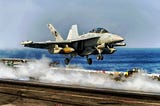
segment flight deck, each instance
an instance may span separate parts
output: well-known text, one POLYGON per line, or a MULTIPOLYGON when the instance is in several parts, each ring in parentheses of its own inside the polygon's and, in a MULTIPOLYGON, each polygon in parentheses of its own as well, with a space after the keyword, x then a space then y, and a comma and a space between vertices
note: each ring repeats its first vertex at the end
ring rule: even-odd
POLYGON ((51 106, 56 105, 61 106, 65 105, 68 106, 72 106, 76 105, 81 106, 90 106, 88 105, 96 106, 117 105, 123 105, 127 106, 131 105, 148 106, 152 105, 157 106, 160 104, 160 94, 158 93, 149 92, 129 91, 124 90, 116 89, 98 88, 75 85, 52 84, 49 83, 47 84, 31 81, 23 82, 25 81, 9 80, 5 80, 1 79, 0 82, 0 96, 4 98, 0 98, 0 104, 2 105, 6 104, 19 105, 26 105, 24 106, 31 105, 37 105, 37 103, 40 105, 44 105, 51 106))

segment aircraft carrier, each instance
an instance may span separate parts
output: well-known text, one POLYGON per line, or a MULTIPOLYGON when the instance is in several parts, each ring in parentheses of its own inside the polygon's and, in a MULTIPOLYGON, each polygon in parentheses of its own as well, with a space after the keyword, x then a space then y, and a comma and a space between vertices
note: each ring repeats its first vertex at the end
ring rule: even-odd
MULTIPOLYGON (((4 79, 0 79, 0 105, 5 106, 29 106, 27 105, 34 106, 76 106, 102 106, 111 105, 126 106, 130 105, 149 106, 159 106, 160 104, 160 93, 154 92, 148 92, 132 90, 115 89, 107 88, 100 88, 96 87, 84 86, 76 84, 64 84, 40 82, 32 78, 29 80, 24 80, 6 79, 2 78, 4 79)), ((24 64, 30 60, 25 60, 21 61, 21 59, 3 59, 2 62, 8 66, 10 66, 14 68, 18 68, 21 64, 24 64), (18 62, 17 64, 15 63, 18 62)), ((136 73, 135 68, 134 70, 128 71, 127 77, 125 75, 123 76, 127 78, 134 73, 136 73)), ((109 74, 115 76, 113 75, 115 74, 110 72, 106 73, 103 71, 98 71, 104 74, 109 74)), ((55 63, 48 64, 52 67, 50 68, 55 68, 54 65, 59 63, 55 63)), ((114 78, 114 80, 118 81, 123 79, 115 77, 114 78)), ((93 73, 97 73, 97 71, 95 72, 91 72, 93 73)), ((120 75, 122 74, 118 74, 118 76, 120 75)))

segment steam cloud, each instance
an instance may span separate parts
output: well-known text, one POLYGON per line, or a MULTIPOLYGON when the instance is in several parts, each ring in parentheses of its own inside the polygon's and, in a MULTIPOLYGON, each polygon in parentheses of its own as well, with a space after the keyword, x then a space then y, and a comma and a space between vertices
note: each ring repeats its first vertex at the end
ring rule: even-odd
POLYGON ((129 90, 147 91, 152 92, 160 92, 160 82, 156 80, 153 80, 148 77, 144 76, 140 73, 132 77, 126 79, 128 80, 123 82, 121 81, 116 81, 112 79, 106 74, 101 73, 87 72, 87 70, 83 69, 72 68, 58 67, 51 69, 48 64, 49 64, 50 60, 46 58, 43 58, 43 59, 32 62, 30 62, 24 65, 21 65, 20 68, 15 69, 8 67, 3 64, 0 64, 0 78, 7 79, 11 79, 26 80, 26 81, 30 79, 31 78, 33 78, 39 81, 39 82, 48 83, 54 83, 63 84, 76 85, 93 87, 106 88, 122 89, 129 90))

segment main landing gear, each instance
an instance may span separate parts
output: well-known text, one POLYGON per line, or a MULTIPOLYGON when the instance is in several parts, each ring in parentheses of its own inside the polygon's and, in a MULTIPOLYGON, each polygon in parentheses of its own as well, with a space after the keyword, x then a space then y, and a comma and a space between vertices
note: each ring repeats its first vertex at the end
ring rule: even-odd
MULTIPOLYGON (((87 58, 87 62, 90 66, 92 63, 92 58, 88 58, 88 56, 86 56, 87 58)), ((103 60, 104 58, 100 53, 97 57, 97 60, 103 60)))
MULTIPOLYGON (((70 58, 65 58, 64 62, 67 66, 68 65, 73 57, 73 56, 72 54, 70 58)), ((90 58, 87 56, 86 55, 87 61, 87 62, 90 66, 92 63, 92 58, 90 58)), ((97 56, 97 60, 103 60, 105 58, 100 54, 97 56)))
POLYGON ((92 58, 88 58, 88 55, 87 58, 87 62, 90 66, 92 63, 92 58))
POLYGON ((77 55, 76 53, 70 53, 72 54, 67 54, 65 55, 66 57, 64 61, 65 64, 68 65, 70 63, 71 59, 77 55))
MULTIPOLYGON (((103 60, 104 59, 101 53, 103 52, 103 50, 97 47, 96 50, 97 48, 98 53, 97 60, 103 60)), ((104 46, 103 44, 102 46, 104 46)), ((100 46, 101 46, 101 45, 100 44, 100 46)))
POLYGON ((100 53, 97 57, 97 60, 103 60, 104 58, 100 53))
POLYGON ((67 66, 68 65, 71 59, 67 58, 65 58, 64 62, 67 66))

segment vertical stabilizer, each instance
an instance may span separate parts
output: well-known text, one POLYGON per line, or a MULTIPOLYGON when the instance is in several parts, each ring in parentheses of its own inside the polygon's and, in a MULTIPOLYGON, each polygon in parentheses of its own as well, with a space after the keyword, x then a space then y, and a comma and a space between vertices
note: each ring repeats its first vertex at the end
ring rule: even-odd
POLYGON ((56 41, 63 41, 63 38, 61 36, 51 24, 48 24, 48 28, 49 28, 52 34, 53 35, 54 35, 56 41))
POLYGON ((78 30, 77 29, 77 25, 72 25, 71 29, 69 31, 68 35, 67 40, 72 39, 80 38, 79 37, 78 30))

